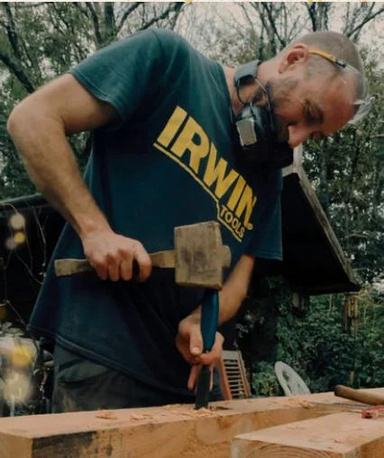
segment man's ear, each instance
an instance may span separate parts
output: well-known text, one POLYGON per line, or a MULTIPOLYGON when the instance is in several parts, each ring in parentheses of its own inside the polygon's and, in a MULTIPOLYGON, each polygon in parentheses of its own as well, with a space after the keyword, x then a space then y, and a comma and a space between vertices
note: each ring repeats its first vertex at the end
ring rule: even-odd
POLYGON ((283 73, 288 70, 292 69, 299 65, 306 63, 309 53, 309 49, 307 45, 302 43, 297 43, 292 47, 285 51, 281 58, 278 68, 279 73, 283 73))

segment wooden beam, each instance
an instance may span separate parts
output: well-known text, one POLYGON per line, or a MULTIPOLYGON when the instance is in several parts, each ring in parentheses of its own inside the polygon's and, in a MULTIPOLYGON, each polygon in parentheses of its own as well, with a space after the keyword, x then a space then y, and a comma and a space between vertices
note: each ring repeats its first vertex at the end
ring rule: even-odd
POLYGON ((331 392, 304 396, 235 400, 212 403, 211 410, 203 409, 196 411, 192 405, 177 405, 154 408, 112 410, 108 412, 85 412, 4 418, 0 418, 0 458, 31 457, 47 458, 70 457, 151 457, 162 458, 208 456, 212 458, 229 456, 231 439, 239 434, 346 410, 355 403, 337 398, 331 392))
POLYGON ((325 416, 320 418, 307 420, 261 430, 234 438, 231 448, 231 458, 245 457, 250 458, 284 458, 288 457, 303 458, 351 458, 364 457, 371 458, 384 456, 384 417, 373 419, 367 419, 361 418, 361 411, 353 412, 353 411, 325 416))

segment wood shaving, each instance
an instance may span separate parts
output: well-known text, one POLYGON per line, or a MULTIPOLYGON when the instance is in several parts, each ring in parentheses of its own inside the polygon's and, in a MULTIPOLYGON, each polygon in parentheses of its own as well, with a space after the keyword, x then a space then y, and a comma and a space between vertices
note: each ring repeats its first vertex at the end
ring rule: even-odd
POLYGON ((210 417, 214 415, 215 415, 215 413, 209 409, 205 408, 200 408, 202 409, 196 410, 195 409, 188 411, 184 412, 180 412, 181 415, 187 416, 192 418, 197 417, 210 417))
POLYGON ((167 410, 173 410, 183 407, 185 407, 181 404, 168 404, 170 405, 166 405, 162 407, 162 409, 167 410))
POLYGON ((314 406, 310 402, 303 400, 304 401, 299 401, 298 405, 299 404, 302 407, 306 409, 313 408, 314 406))
POLYGON ((95 415, 97 416, 95 417, 108 420, 116 420, 117 418, 115 414, 109 411, 101 411, 95 415))
POLYGON ((282 407, 291 407, 289 408, 296 407, 301 407, 307 409, 314 408, 315 406, 313 402, 308 402, 310 401, 300 399, 296 399, 293 397, 289 398, 287 397, 286 399, 282 400, 271 400, 272 403, 278 405, 282 407))
POLYGON ((132 414, 130 417, 131 420, 140 421, 146 420, 153 419, 153 415, 149 414, 148 414, 142 413, 144 414, 132 414))
POLYGON ((377 411, 365 412, 363 411, 361 414, 362 418, 373 419, 378 419, 376 418, 384 417, 384 413, 381 413, 377 411))
POLYGON ((373 406, 366 409, 361 412, 361 414, 362 418, 375 419, 379 418, 380 417, 384 417, 384 406, 380 405, 376 406, 373 406))

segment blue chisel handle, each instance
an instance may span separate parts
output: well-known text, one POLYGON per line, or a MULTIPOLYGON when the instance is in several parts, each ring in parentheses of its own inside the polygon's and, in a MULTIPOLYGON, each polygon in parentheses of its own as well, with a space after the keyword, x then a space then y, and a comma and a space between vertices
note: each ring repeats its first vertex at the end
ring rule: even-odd
POLYGON ((201 322, 201 329, 203 340, 203 351, 207 352, 211 350, 214 344, 217 330, 219 314, 219 292, 216 290, 210 290, 206 292, 202 303, 201 322))
MULTIPOLYGON (((217 290, 208 290, 205 295, 202 302, 201 323, 201 329, 203 340, 203 351, 207 352, 211 350, 214 344, 218 324, 219 310, 219 294, 217 290)), ((197 381, 196 394, 196 398, 195 409, 206 408, 208 407, 211 374, 208 365, 202 365, 197 381)))

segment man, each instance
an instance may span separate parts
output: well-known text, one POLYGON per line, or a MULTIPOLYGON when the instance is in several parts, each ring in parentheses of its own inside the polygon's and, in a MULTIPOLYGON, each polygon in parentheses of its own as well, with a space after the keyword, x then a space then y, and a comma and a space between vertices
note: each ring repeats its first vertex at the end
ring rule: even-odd
POLYGON ((98 274, 56 278, 50 266, 30 323, 31 332, 55 340, 55 375, 54 412, 157 405, 179 402, 193 402, 197 374, 201 364, 212 365, 219 357, 224 338, 218 332, 211 352, 203 354, 200 327, 200 306, 204 291, 175 286, 172 270, 152 269, 148 252, 173 248, 173 227, 211 220, 220 221, 223 240, 232 250, 232 264, 220 295, 220 325, 234 317, 247 292, 256 257, 281 259, 280 217, 281 167, 289 162, 291 149, 310 137, 322 138, 335 132, 364 111, 365 82, 360 58, 353 44, 341 35, 328 32, 308 35, 267 62, 237 69, 224 68, 201 55, 177 35, 168 31, 150 30, 139 33, 103 49, 71 71, 48 84, 21 102, 9 117, 8 129, 35 184, 68 221, 55 251, 54 258, 86 258, 98 274), (65 135, 87 130, 93 131, 93 149, 83 182, 65 135), (133 274, 135 262, 139 269, 136 279, 133 274))

